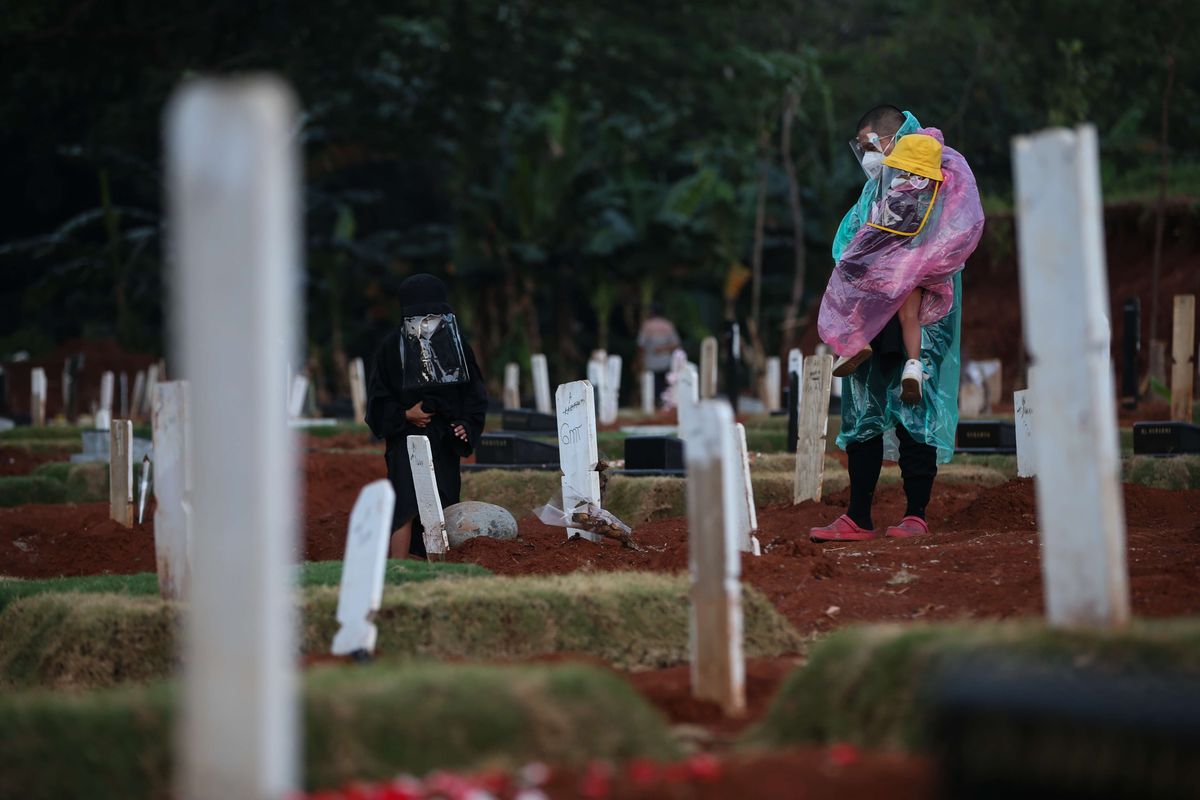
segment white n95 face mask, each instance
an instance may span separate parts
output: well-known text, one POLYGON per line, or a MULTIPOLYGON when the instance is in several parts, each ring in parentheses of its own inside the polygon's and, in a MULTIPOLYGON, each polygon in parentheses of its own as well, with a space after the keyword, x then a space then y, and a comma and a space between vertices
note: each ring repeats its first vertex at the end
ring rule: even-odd
POLYGON ((876 151, 869 151, 863 154, 861 165, 868 178, 877 179, 882 171, 884 157, 883 153, 876 151))

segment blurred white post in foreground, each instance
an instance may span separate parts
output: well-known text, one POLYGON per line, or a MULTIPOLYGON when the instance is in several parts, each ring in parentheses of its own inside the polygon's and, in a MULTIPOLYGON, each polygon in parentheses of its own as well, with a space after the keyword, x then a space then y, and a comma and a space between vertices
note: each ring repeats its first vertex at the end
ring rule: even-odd
POLYGON ((1040 414, 1034 451, 1043 578, 1048 621, 1055 625, 1119 626, 1129 619, 1129 599, 1114 383, 1109 352, 1108 304, 1096 133, 1090 125, 1073 130, 1055 129, 1013 139, 1013 154, 1023 322, 1026 346, 1037 369, 1035 400, 1040 414))
POLYGON ((726 714, 737 715, 745 711, 745 688, 739 542, 743 535, 739 515, 739 497, 745 490, 735 441, 733 411, 725 400, 701 401, 688 418, 691 428, 686 430, 687 504, 691 614, 690 619, 691 684, 693 697, 719 703, 726 714))
POLYGON ((298 113, 290 90, 274 78, 257 77, 234 80, 208 80, 187 84, 171 99, 166 118, 167 181, 174 294, 173 301, 174 345, 190 387, 194 475, 191 601, 184 627, 184 703, 179 758, 182 795, 188 798, 283 798, 295 788, 298 734, 294 666, 296 651, 290 575, 296 536, 296 456, 279 384, 298 340, 296 308, 299 259, 299 195, 298 154, 293 136, 298 113))

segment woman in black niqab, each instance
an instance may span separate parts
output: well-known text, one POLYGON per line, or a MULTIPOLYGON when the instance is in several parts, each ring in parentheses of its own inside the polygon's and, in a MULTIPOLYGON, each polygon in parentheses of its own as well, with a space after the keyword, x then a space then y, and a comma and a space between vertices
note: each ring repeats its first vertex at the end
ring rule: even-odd
POLYGON ((461 488, 460 459, 473 453, 483 431, 487 405, 485 384, 471 348, 461 336, 443 281, 429 274, 417 274, 406 279, 399 287, 404 322, 385 337, 374 355, 368 385, 366 421, 376 437, 386 440, 386 466, 396 497, 390 554, 394 558, 426 555, 407 448, 407 437, 418 434, 429 439, 442 507, 459 502, 461 488))

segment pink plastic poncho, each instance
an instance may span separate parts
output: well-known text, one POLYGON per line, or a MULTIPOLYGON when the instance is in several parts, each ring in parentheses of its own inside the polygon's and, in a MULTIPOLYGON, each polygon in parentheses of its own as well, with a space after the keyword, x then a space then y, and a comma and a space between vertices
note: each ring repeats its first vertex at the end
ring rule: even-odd
MULTIPOLYGON (((927 223, 918 235, 910 237, 888 233, 864 224, 845 249, 828 282, 819 310, 818 335, 840 356, 851 356, 863 350, 882 330, 915 288, 925 289, 918 319, 923 327, 944 318, 952 308, 954 297, 952 277, 961 270, 981 238, 985 219, 973 175, 965 159, 953 149, 944 146, 942 160, 944 180, 927 223)), ((943 143, 942 132, 934 127, 919 130, 943 143)))

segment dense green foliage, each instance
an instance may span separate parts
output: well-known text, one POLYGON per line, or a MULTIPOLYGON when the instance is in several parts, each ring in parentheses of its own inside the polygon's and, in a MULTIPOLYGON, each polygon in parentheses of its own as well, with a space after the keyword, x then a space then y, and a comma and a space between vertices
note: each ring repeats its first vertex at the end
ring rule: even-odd
MULTIPOLYGON (((967 155, 994 210, 1010 195, 1009 137, 1047 125, 1093 120, 1102 134, 1105 184, 1110 197, 1148 197, 1156 191, 1164 119, 1169 121, 1173 189, 1188 192, 1199 182, 1200 3, 1075 0, 1046 4, 1022 0, 851 0, 837 4, 786 0, 537 3, 490 0, 251 3, 13 0, 0 9, 0 109, 7 205, 0 217, 0 264, 16 283, 0 307, 0 354, 24 347, 39 350, 72 334, 115 334, 128 348, 162 348, 162 238, 159 130, 161 109, 172 88, 191 74, 273 69, 293 83, 306 109, 301 130, 306 161, 307 329, 310 356, 325 388, 343 381, 345 358, 367 354, 398 313, 395 285, 414 270, 449 276, 457 305, 489 374, 533 350, 548 350, 556 377, 574 376, 593 344, 631 354, 631 338, 650 298, 662 299, 690 342, 720 326, 726 282, 754 262, 756 196, 764 191, 760 328, 768 350, 780 346, 786 306, 798 274, 807 290, 798 322, 825 281, 830 236, 862 177, 846 146, 859 113, 882 100, 909 108, 967 155), (790 209, 785 148, 794 159, 801 215, 790 209), (792 258, 795 221, 800 222, 805 260, 792 258), (780 133, 794 110, 786 149, 780 133)), ((743 318, 752 312, 754 287, 741 292, 731 310, 743 318)))

